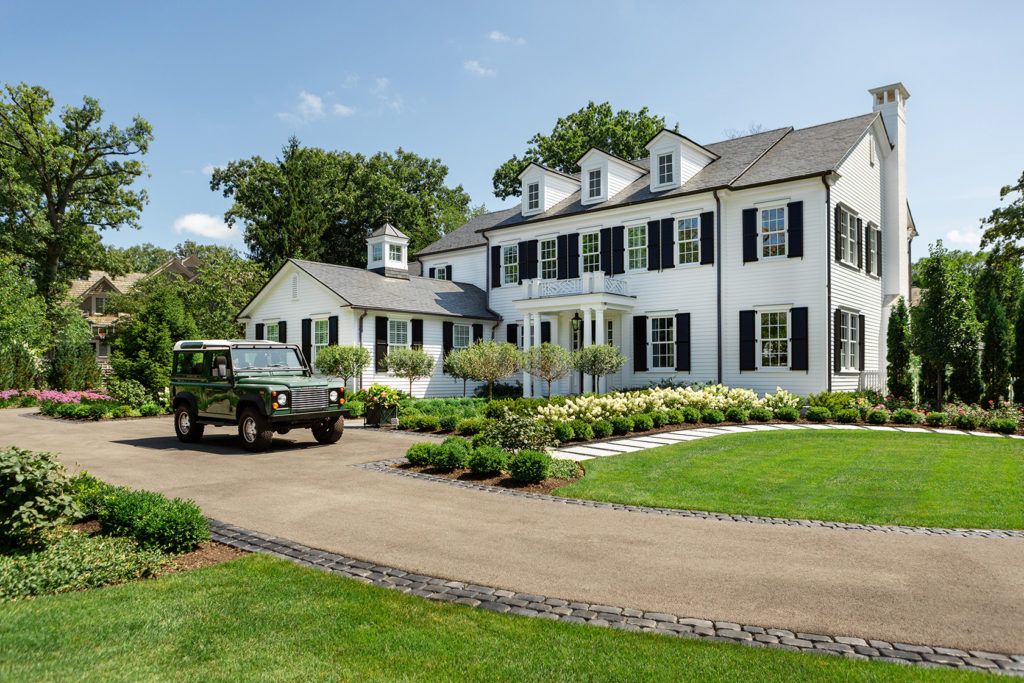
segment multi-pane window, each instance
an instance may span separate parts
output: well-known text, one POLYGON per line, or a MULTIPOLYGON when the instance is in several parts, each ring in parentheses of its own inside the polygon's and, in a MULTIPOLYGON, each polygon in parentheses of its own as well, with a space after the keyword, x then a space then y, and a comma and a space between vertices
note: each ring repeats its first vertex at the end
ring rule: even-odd
POLYGON ((840 362, 842 370, 857 370, 859 366, 859 354, 862 335, 859 325, 859 314, 841 310, 840 340, 841 344, 840 355, 840 362))
POLYGON ((527 206, 528 210, 537 210, 539 207, 539 183, 529 183, 527 189, 527 206))
POLYGON ((764 209, 760 212, 761 220, 762 256, 766 258, 786 255, 786 220, 784 207, 764 209))
POLYGON ((651 368, 675 368, 675 350, 674 317, 651 317, 651 350, 651 368))
POLYGON ((613 320, 610 319, 606 321, 606 344, 610 346, 614 346, 614 329, 613 320))
POLYGON ((463 349, 469 347, 471 342, 471 326, 467 324, 455 324, 453 327, 453 347, 456 349, 463 349))
POLYGON ((776 312, 761 312, 760 317, 761 367, 765 368, 782 367, 789 367, 789 357, 788 312, 784 311, 776 312))
POLYGON ((672 183, 674 179, 673 156, 671 153, 658 155, 658 183, 661 185, 672 183))
POLYGON ((647 234, 646 226, 642 225, 632 226, 627 228, 627 264, 629 270, 643 270, 648 267, 647 234))
POLYGON ((275 322, 276 323, 267 323, 265 326, 265 335, 264 333, 265 340, 275 342, 279 341, 279 324, 275 322))
POLYGON ((309 361, 311 365, 314 363, 319 349, 328 346, 329 342, 329 328, 327 319, 318 319, 313 321, 313 342, 312 357, 309 361))
POLYGON ((401 245, 391 244, 389 246, 389 259, 394 262, 401 262, 403 259, 403 249, 401 245))
POLYGON ((602 192, 602 174, 600 169, 594 169, 589 171, 588 176, 588 198, 596 198, 601 196, 602 192))
POLYGON ((591 232, 582 234, 581 239, 582 272, 594 272, 600 270, 600 237, 598 232, 591 232))
POLYGON ((434 273, 434 278, 441 280, 448 280, 448 268, 443 265, 436 267, 434 273))
POLYGON ((869 274, 873 273, 877 276, 877 250, 880 233, 875 229, 870 224, 865 232, 866 262, 866 270, 869 274))
POLYGON ((540 273, 542 279, 553 279, 557 278, 557 241, 553 238, 541 240, 539 245, 540 259, 540 273))
POLYGON ((841 254, 841 260, 845 263, 852 265, 857 265, 857 258, 860 247, 859 240, 860 236, 857 226, 857 219, 855 215, 841 207, 840 210, 840 226, 841 254))
POLYGON ((517 284, 519 279, 519 270, 518 245, 509 245, 502 248, 503 278, 503 283, 507 285, 512 284, 517 284))
POLYGON ((383 246, 381 243, 377 243, 372 246, 372 259, 374 262, 383 260, 383 246))
POLYGON ((107 296, 95 296, 93 299, 94 309, 94 313, 100 315, 105 314, 107 305, 107 296))
POLYGON ((699 218, 696 216, 679 219, 677 227, 678 231, 678 242, 679 265, 699 262, 699 218))
POLYGON ((409 347, 408 321, 404 320, 388 319, 388 343, 390 347, 409 347))

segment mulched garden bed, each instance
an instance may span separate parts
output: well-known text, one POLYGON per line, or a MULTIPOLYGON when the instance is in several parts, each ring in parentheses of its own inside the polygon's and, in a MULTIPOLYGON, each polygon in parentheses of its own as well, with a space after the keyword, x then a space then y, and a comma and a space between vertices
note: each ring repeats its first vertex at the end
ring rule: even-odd
POLYGON ((524 484, 514 481, 508 475, 490 476, 474 474, 469 469, 461 469, 449 471, 444 471, 429 467, 419 467, 406 463, 392 465, 396 468, 435 476, 448 479, 504 488, 530 493, 550 494, 553 490, 572 483, 582 477, 582 467, 578 470, 579 476, 570 479, 558 478, 549 478, 537 484, 524 484))

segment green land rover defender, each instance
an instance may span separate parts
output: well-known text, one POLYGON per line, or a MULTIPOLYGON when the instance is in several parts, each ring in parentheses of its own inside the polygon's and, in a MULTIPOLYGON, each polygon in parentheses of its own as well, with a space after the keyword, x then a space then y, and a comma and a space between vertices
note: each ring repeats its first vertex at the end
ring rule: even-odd
POLYGON ((344 433, 345 389, 340 383, 314 377, 298 346, 276 342, 207 340, 178 342, 174 347, 171 387, 176 435, 180 441, 190 443, 200 441, 207 425, 221 426, 237 425, 239 437, 247 450, 258 451, 270 448, 274 433, 284 434, 295 428, 309 428, 318 442, 324 444, 336 443, 344 433))

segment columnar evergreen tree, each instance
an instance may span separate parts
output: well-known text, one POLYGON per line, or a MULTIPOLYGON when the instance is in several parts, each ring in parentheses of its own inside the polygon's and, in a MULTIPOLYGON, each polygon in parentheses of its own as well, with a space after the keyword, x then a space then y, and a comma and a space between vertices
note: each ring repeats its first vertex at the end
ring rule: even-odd
POLYGON ((896 304, 891 310, 889 318, 887 334, 887 367, 888 391, 897 398, 910 399, 913 393, 911 370, 911 354, 910 318, 908 308, 904 299, 900 297, 896 304))
POLYGON ((985 395, 989 400, 998 401, 1008 395, 1013 357, 1013 332, 1010 327, 999 293, 990 289, 985 295, 980 310, 984 310, 983 319, 983 349, 981 357, 981 373, 985 388, 985 395))
POLYGON ((1024 398, 1024 294, 1023 292, 1021 298, 1018 302, 1015 319, 1015 344, 1012 371, 1014 394, 1015 400, 1019 402, 1024 398))

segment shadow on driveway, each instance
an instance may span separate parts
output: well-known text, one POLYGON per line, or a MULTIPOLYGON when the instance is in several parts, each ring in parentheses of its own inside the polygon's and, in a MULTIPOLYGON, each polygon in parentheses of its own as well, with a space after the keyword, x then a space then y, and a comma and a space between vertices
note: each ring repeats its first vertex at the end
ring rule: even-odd
POLYGON ((311 438, 307 441, 296 441, 285 439, 275 438, 270 449, 258 453, 245 450, 239 437, 235 434, 230 434, 205 436, 200 442, 193 444, 186 444, 179 441, 175 435, 131 438, 110 441, 110 442, 139 448, 166 451, 194 452, 198 451, 216 453, 228 455, 258 455, 268 453, 287 451, 298 451, 313 448, 325 447, 311 438))

